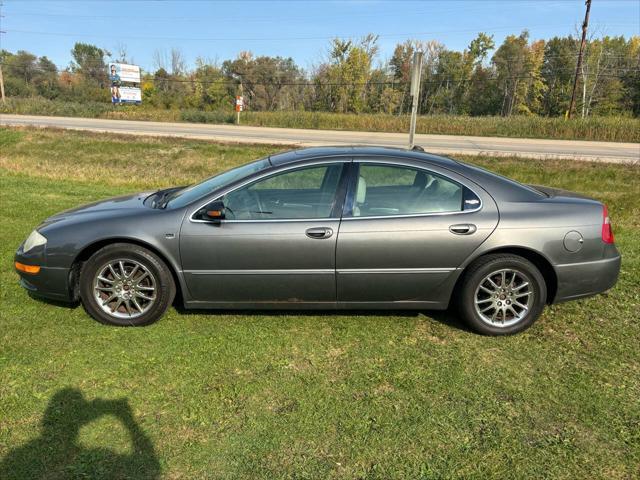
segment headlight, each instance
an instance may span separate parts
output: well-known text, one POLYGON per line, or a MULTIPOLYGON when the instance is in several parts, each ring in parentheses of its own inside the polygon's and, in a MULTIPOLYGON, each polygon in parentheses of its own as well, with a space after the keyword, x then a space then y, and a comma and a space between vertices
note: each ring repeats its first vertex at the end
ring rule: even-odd
POLYGON ((24 243, 23 248, 23 254, 38 246, 47 244, 47 239, 36 230, 33 230, 24 243))

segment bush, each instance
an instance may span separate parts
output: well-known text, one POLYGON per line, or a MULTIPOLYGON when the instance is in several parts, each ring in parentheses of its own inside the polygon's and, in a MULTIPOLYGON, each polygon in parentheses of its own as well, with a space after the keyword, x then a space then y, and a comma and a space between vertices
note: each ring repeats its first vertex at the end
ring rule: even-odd
MULTIPOLYGON (((568 120, 556 118, 529 116, 495 117, 479 117, 445 115, 418 116, 416 132, 426 134, 434 134, 584 140, 623 142, 640 142, 640 119, 620 116, 602 116, 568 120)), ((47 100, 39 97, 9 99, 6 105, 0 107, 0 112, 39 115, 160 121, 181 121, 197 123, 230 124, 235 123, 235 113, 228 110, 215 111, 164 109, 145 104, 138 106, 113 106, 109 103, 91 102, 82 103, 57 100, 47 100)), ((386 114, 341 114, 325 112, 291 111, 259 112, 246 111, 241 114, 241 124, 246 125, 271 127, 382 132, 407 132, 409 127, 409 117, 386 114)))
POLYGON ((212 123, 216 124, 229 123, 234 123, 236 118, 234 113, 225 111, 212 111, 190 110, 181 111, 181 120, 194 123, 212 123))

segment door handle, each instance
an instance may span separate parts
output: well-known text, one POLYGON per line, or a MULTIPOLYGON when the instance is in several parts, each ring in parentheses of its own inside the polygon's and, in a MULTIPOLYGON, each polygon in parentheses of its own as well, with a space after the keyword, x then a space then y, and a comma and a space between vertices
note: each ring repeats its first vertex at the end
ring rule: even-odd
POLYGON ((469 235, 475 233, 477 229, 476 225, 470 224, 456 224, 449 227, 450 232, 459 235, 469 235))
POLYGON ((333 230, 328 227, 313 227, 315 228, 310 228, 306 230, 306 234, 309 238, 316 239, 325 239, 331 237, 333 234, 333 230))

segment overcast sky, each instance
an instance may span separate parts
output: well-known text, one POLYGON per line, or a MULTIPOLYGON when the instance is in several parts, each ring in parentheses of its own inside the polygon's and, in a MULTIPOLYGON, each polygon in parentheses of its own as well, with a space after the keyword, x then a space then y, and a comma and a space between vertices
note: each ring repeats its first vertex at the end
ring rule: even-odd
MULTIPOLYGON (((239 51, 250 50, 257 55, 290 56, 305 69, 320 61, 326 53, 330 38, 337 36, 357 38, 368 33, 380 34, 381 59, 389 58, 397 42, 410 38, 439 41, 453 49, 463 49, 479 31, 493 34, 498 45, 506 35, 528 29, 533 39, 572 34, 580 27, 584 14, 584 0, 552 0, 380 1, 370 0, 342 1, 76 1, 32 1, 2 0, 1 47, 10 51, 27 50, 38 55, 45 55, 61 67, 68 65, 72 46, 77 41, 92 43, 116 53, 118 45, 125 45, 130 56, 146 70, 152 70, 154 50, 167 51, 173 47, 181 49, 190 66, 199 57, 220 61, 235 57, 239 51)), ((592 31, 598 35, 640 35, 640 0, 593 0, 591 19, 592 31)))

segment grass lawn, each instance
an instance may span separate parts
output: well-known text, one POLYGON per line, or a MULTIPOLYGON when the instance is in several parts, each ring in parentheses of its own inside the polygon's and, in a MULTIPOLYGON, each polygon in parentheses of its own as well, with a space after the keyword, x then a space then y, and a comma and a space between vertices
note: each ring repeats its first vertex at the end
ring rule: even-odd
POLYGON ((46 130, 0 129, 0 477, 28 478, 39 471, 43 478, 326 478, 609 478, 637 478, 640 470, 640 168, 629 166, 518 159, 473 158, 468 160, 523 181, 573 189, 597 197, 609 205, 618 245, 624 257, 620 279, 613 291, 597 297, 547 308, 540 320, 526 333, 506 338, 489 338, 470 333, 450 313, 259 314, 170 311, 160 322, 145 328, 112 328, 94 322, 82 310, 33 300, 18 285, 12 265, 15 248, 42 219, 65 208, 116 194, 190 182, 277 149, 269 146, 236 146, 184 140, 127 137, 46 130))

